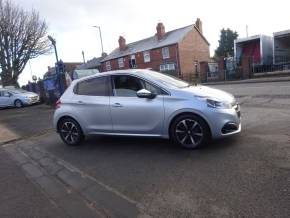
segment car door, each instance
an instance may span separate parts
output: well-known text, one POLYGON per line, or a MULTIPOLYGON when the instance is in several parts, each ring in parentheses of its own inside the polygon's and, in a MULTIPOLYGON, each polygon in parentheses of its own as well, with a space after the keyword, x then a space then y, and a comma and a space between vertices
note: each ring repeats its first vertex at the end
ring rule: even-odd
POLYGON ((74 113, 81 121, 84 127, 90 133, 95 133, 112 132, 112 124, 110 112, 110 96, 112 92, 110 84, 111 84, 109 76, 100 76, 80 81, 74 88, 73 105, 74 103, 74 113))
POLYGON ((5 90, 1 90, 0 93, 0 106, 3 107, 9 106, 11 105, 10 100, 10 94, 5 90))
POLYGON ((113 95, 110 100, 112 121, 113 123, 113 130, 115 133, 126 134, 140 134, 157 135, 161 135, 164 123, 164 118, 163 97, 162 93, 157 93, 156 97, 152 99, 146 98, 138 98, 136 92, 147 87, 144 86, 150 86, 149 83, 137 77, 130 75, 114 75, 112 77, 113 95))

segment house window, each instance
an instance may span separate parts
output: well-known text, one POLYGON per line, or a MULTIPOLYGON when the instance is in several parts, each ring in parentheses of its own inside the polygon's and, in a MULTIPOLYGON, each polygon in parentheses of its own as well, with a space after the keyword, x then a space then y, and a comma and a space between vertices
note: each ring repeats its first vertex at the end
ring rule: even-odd
POLYGON ((124 66, 124 59, 123 58, 119 58, 118 61, 119 68, 123 68, 124 66))
POLYGON ((175 64, 173 63, 166 63, 168 64, 164 64, 160 65, 160 71, 168 71, 175 70, 175 64))
POLYGON ((129 64, 130 68, 136 68, 137 67, 136 64, 136 60, 135 55, 131 55, 130 57, 129 64))
POLYGON ((111 65, 110 61, 107 61, 106 64, 106 70, 109 71, 111 70, 111 65))
POLYGON ((144 52, 143 53, 144 59, 144 63, 146 63, 150 62, 150 51, 146 51, 144 52))
POLYGON ((162 50, 162 55, 163 59, 169 58, 170 57, 169 52, 169 48, 167 47, 163 47, 162 50))

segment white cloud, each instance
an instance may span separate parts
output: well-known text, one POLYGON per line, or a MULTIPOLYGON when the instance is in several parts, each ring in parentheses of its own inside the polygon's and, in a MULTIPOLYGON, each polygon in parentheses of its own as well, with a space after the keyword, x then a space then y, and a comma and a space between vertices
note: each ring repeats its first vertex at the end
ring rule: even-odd
MULTIPOLYGON (((82 61, 81 51, 85 50, 86 60, 100 55, 101 49, 98 30, 91 26, 96 25, 101 26, 105 51, 109 53, 118 45, 118 39, 119 35, 124 35, 128 43, 153 35, 158 21, 162 21, 167 31, 194 23, 197 17, 200 17, 203 23, 203 28, 205 36, 211 44, 211 54, 218 45, 219 33, 222 28, 230 28, 237 31, 242 38, 246 35, 246 25, 249 25, 249 35, 264 34, 272 35, 272 32, 288 29, 290 29, 289 19, 290 15, 288 11, 289 5, 288 1, 278 0, 274 1, 226 0, 215 1, 205 0, 201 1, 179 0, 148 0, 144 1, 128 0, 18 0, 13 0, 27 10, 35 8, 40 14, 49 24, 49 33, 56 38, 59 56, 64 61, 70 62, 75 61, 82 61)), ((41 77, 47 69, 47 65, 54 65, 55 59, 53 53, 52 55, 40 57, 31 61, 33 73, 41 77)), ((20 81, 23 85, 31 76, 29 67, 28 65, 20 78, 20 81)))

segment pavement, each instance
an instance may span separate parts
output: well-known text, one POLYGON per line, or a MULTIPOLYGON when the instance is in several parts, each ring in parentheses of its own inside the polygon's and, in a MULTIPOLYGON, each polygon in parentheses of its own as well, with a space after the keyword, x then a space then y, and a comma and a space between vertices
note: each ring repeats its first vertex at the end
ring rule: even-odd
POLYGON ((4 149, 0 147, 0 175, 1 173, 0 182, 1 193, 0 198, 0 217, 4 218, 8 218, 13 217, 13 218, 34 217, 69 217, 65 212, 46 196, 40 188, 37 188, 25 174, 25 171, 18 165, 16 163, 4 149))
POLYGON ((16 109, 0 110, 0 123, 10 131, 20 135, 22 139, 2 144, 0 152, 0 178, 7 177, 7 181, 11 181, 10 185, 17 186, 15 193, 0 180, 0 190, 6 197, 11 191, 14 198, 8 197, 0 203, 0 217, 58 217, 289 217, 290 211, 290 107, 290 81, 278 82, 214 85, 213 87, 230 92, 236 96, 241 105, 243 126, 241 134, 235 137, 212 142, 200 150, 188 151, 171 144, 167 140, 140 138, 114 137, 89 137, 81 146, 71 147, 64 145, 57 134, 51 128, 52 110, 43 105, 24 108, 25 113, 16 109), (21 205, 22 199, 27 199, 32 203, 21 205), (13 179, 16 174, 19 178, 19 182, 13 179), (17 116, 17 125, 12 124, 17 116), (46 204, 49 209, 43 209, 46 204), (34 123, 36 118, 39 124, 34 123))

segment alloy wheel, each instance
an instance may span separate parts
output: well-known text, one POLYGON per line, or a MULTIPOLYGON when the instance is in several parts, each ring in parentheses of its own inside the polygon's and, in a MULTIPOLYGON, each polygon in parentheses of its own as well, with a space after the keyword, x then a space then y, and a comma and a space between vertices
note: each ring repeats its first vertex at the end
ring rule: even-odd
POLYGON ((180 121, 179 121, 176 126, 175 131, 176 138, 181 145, 188 147, 195 147, 199 145, 202 142, 204 134, 203 133, 203 129, 201 125, 196 121, 193 119, 184 119, 180 121))
POLYGON ((15 103, 15 107, 19 108, 22 107, 22 102, 20 100, 16 100, 15 103))
POLYGON ((79 139, 80 135, 78 129, 74 123, 69 121, 67 121, 63 123, 60 130, 60 133, 65 141, 69 144, 75 144, 79 139))

